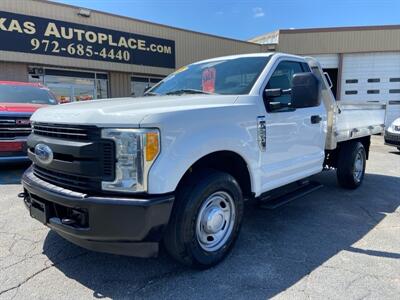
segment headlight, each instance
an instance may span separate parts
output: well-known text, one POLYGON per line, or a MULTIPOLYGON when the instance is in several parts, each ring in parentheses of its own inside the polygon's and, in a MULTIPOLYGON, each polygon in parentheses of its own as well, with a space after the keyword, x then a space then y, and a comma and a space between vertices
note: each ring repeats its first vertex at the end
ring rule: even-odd
POLYGON ((125 192, 143 192, 147 191, 147 179, 150 168, 160 152, 160 140, 159 131, 155 129, 115 129, 111 128, 102 130, 102 138, 114 140, 115 146, 115 153, 116 157, 115 170, 115 177, 114 181, 102 181, 102 190, 125 192))

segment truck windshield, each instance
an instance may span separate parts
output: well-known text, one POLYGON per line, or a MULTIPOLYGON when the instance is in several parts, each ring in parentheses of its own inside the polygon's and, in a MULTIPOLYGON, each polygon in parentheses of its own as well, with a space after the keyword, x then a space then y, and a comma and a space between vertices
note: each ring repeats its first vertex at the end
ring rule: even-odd
POLYGON ((269 57, 240 57, 242 58, 224 59, 201 63, 197 63, 186 66, 178 70, 167 77, 158 84, 148 91, 145 95, 161 95, 184 94, 188 93, 193 94, 224 94, 228 95, 235 94, 248 94, 262 71, 269 60, 269 57))
POLYGON ((0 102, 7 103, 21 103, 44 104, 50 105, 57 104, 56 98, 46 89, 38 87, 31 86, 17 85, 6 85, 0 84, 0 102))

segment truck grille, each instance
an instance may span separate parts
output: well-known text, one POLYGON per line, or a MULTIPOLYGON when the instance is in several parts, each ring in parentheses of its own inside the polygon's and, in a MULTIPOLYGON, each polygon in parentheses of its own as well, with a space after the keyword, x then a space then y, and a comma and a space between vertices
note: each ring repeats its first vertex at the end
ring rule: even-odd
POLYGON ((85 127, 74 125, 52 124, 48 123, 33 123, 33 133, 37 135, 42 136, 51 137, 60 139, 84 141, 100 137, 100 133, 95 126, 87 126, 85 127))
POLYGON ((64 125, 59 124, 37 123, 33 123, 33 133, 28 139, 28 155, 34 161, 33 170, 34 174, 41 179, 55 185, 76 191, 88 193, 93 192, 97 193, 101 192, 101 181, 111 181, 114 179, 115 153, 115 145, 113 141, 105 139, 101 139, 101 129, 94 126, 64 125), (34 150, 35 146, 40 143, 44 143, 52 149, 54 159, 50 164, 44 165, 35 159, 34 150))
POLYGON ((394 134, 387 131, 385 133, 384 140, 385 138, 385 143, 391 144, 393 145, 400 146, 400 134, 394 134))
POLYGON ((97 190, 101 188, 100 184, 102 184, 97 180, 86 177, 74 175, 70 175, 63 172, 58 172, 50 170, 34 165, 33 171, 36 176, 43 180, 61 187, 83 191, 97 190))
POLYGON ((29 117, 19 118, 3 116, 0 116, 0 140, 3 140, 25 138, 31 133, 31 127, 29 119, 29 117))

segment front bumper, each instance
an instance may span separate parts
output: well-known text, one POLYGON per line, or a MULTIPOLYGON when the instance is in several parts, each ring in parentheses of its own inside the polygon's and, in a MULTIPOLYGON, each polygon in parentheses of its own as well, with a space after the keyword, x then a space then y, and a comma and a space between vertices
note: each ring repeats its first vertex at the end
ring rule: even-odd
POLYGON ((110 196, 106 197, 97 197, 64 189, 41 180, 33 174, 31 167, 23 174, 22 181, 25 195, 24 201, 32 217, 40 221, 46 225, 66 239, 80 246, 91 250, 117 254, 141 257, 152 257, 157 256, 160 242, 165 228, 168 223, 174 199, 174 195, 150 196, 144 199, 140 198, 127 198, 110 196))
POLYGON ((29 160, 28 156, 27 155, 27 148, 26 139, 21 139, 17 140, 0 140, 0 163, 9 163, 28 162, 29 160), (11 147, 13 144, 18 145, 18 150, 17 147, 11 147))
POLYGON ((400 132, 398 133, 392 133, 388 131, 386 131, 384 136, 385 144, 393 146, 400 147, 400 132))

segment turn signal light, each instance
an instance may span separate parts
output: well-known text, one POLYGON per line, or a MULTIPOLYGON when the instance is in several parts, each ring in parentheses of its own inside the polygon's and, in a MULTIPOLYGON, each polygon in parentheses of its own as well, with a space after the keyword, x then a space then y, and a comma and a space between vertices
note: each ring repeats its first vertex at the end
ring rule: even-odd
POLYGON ((156 158, 158 154, 160 149, 159 144, 159 134, 156 132, 149 132, 147 133, 146 134, 146 151, 145 149, 146 157, 146 161, 152 161, 156 158))

